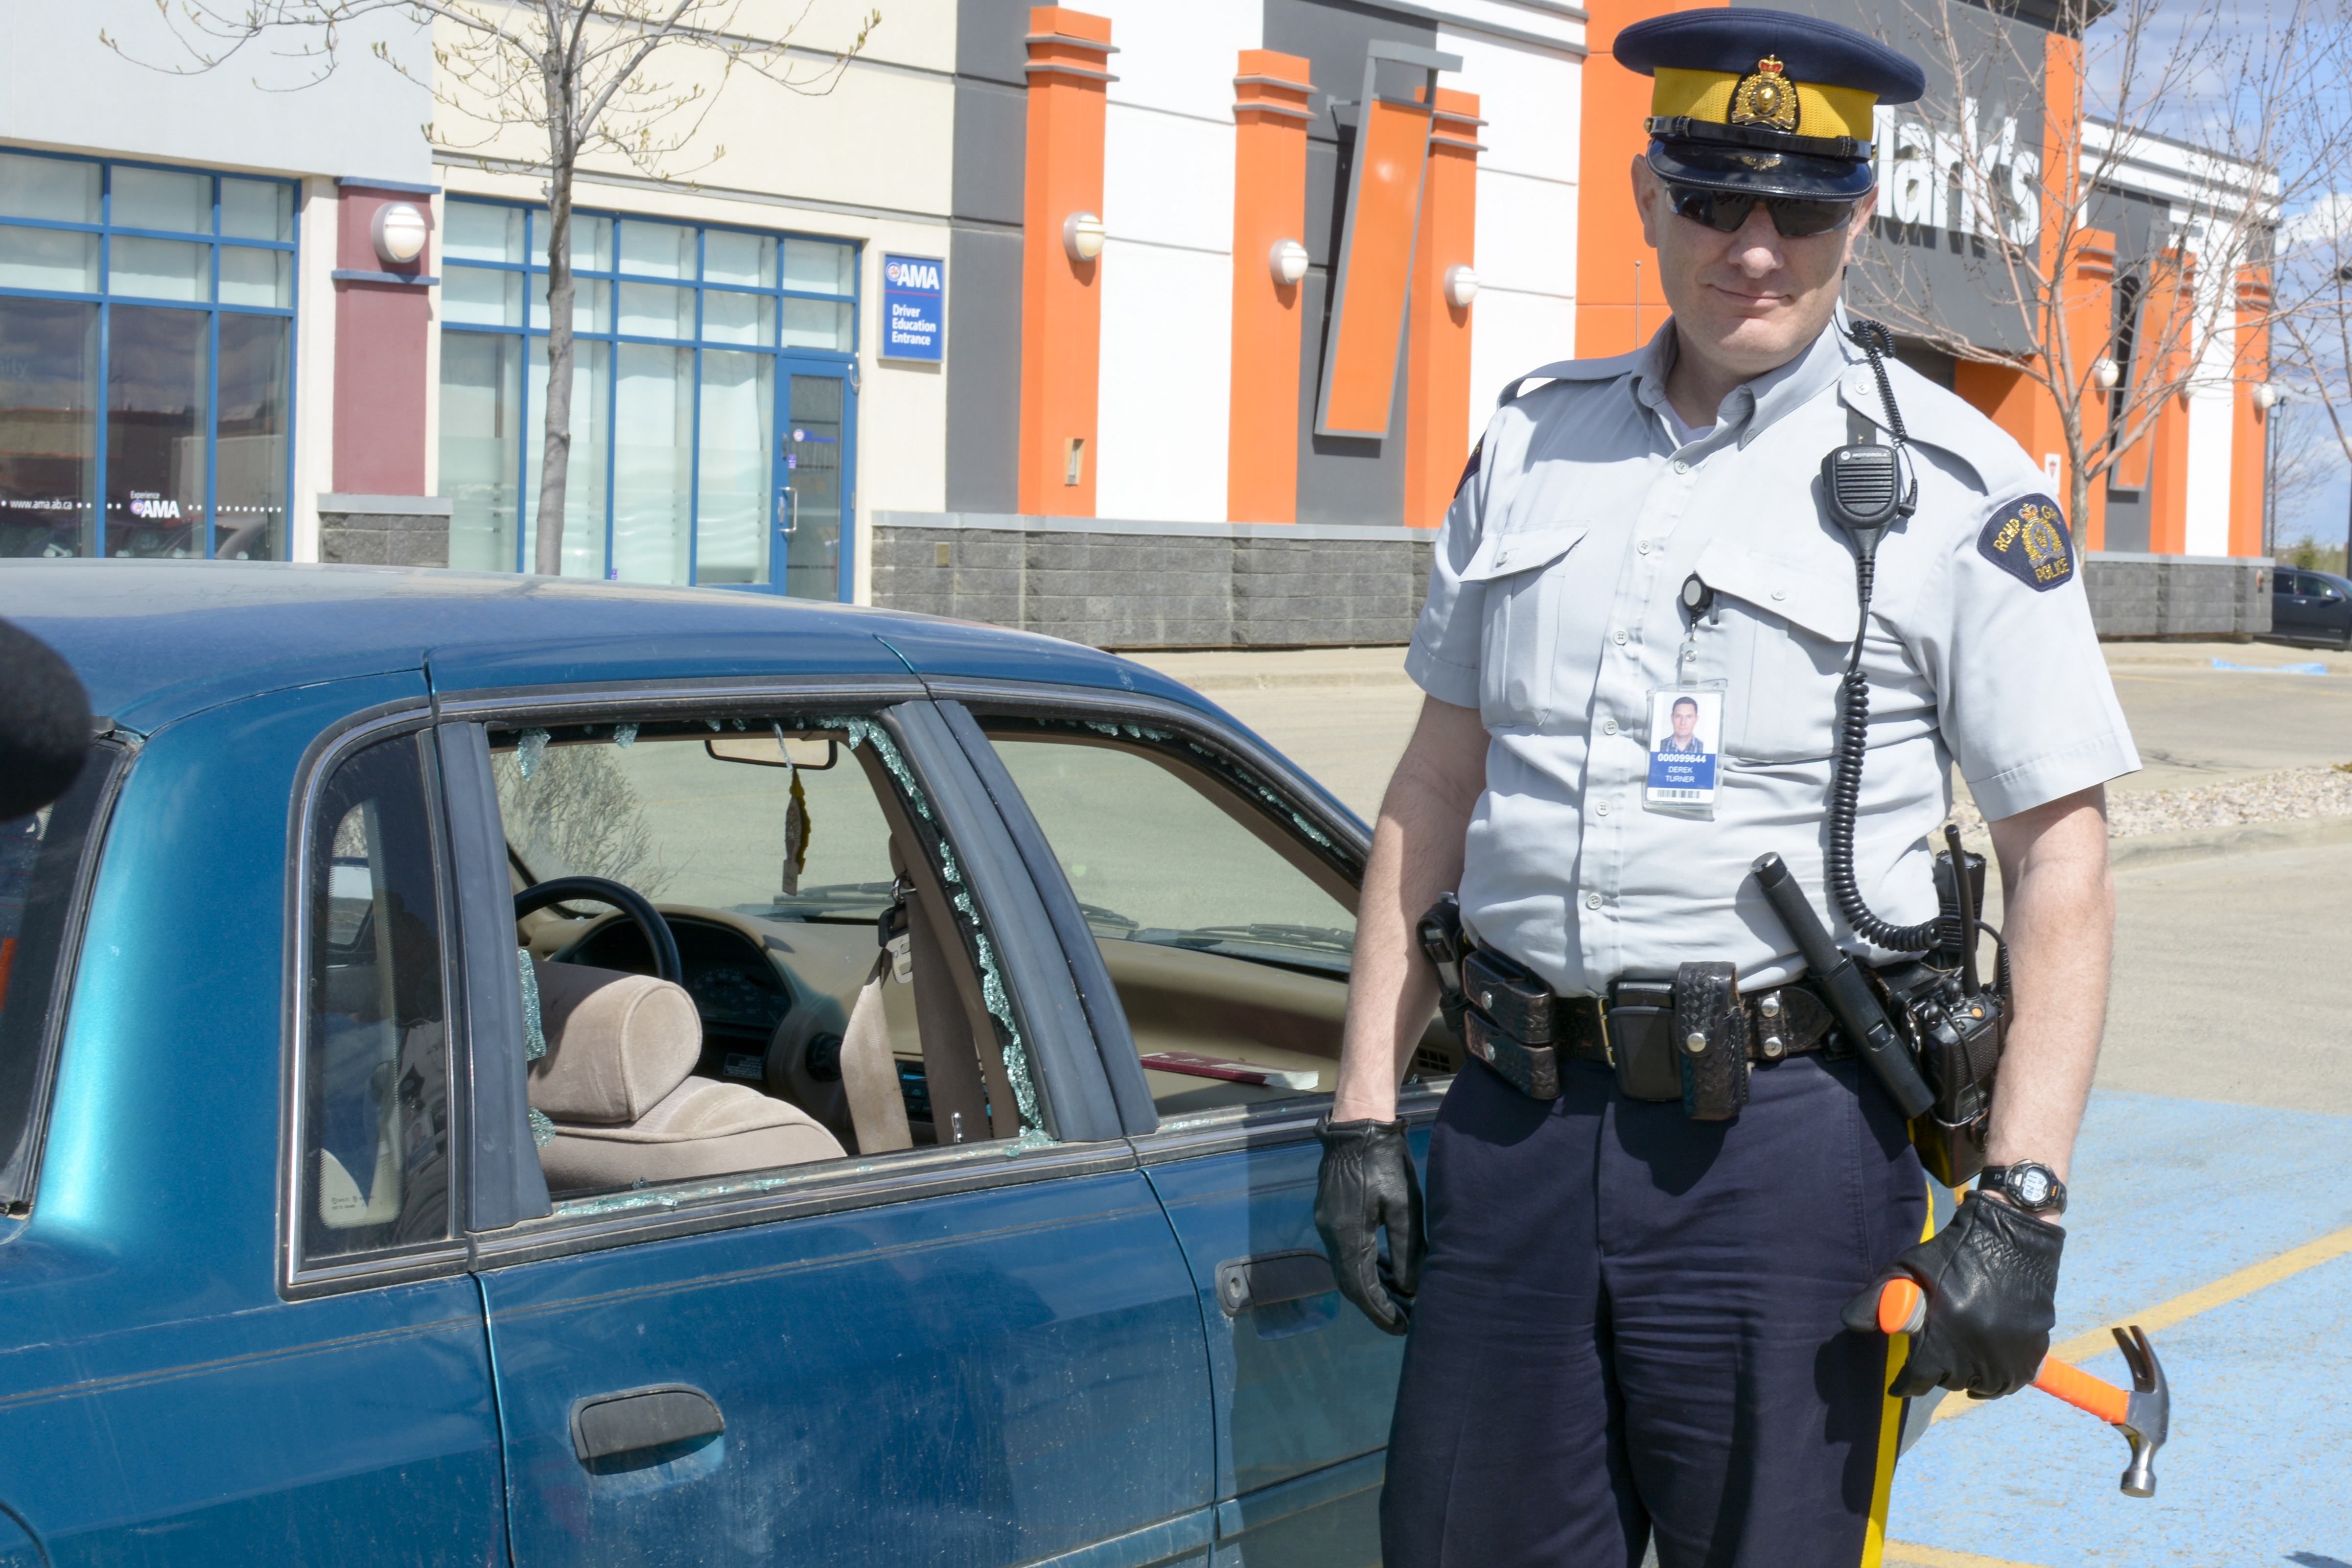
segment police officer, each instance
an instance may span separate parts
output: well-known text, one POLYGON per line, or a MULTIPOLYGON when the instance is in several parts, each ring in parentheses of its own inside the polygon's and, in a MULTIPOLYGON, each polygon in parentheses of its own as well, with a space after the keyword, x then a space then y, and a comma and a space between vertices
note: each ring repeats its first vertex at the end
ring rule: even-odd
MULTIPOLYGON (((1636 1564, 1652 1536, 1664 1566, 1874 1562, 1904 1396, 1939 1386, 2001 1395, 2032 1380, 2053 1324, 2066 1171, 2102 1029, 2112 923, 2103 784, 2139 765, 2095 640, 2073 545, 2040 469, 1983 415, 1887 356, 1876 366, 1838 299, 1843 272, 1873 216, 1872 105, 1921 94, 1915 64, 1847 27, 1748 6, 1663 16, 1619 35, 1617 62, 1654 78, 1650 143, 1631 175, 1673 320, 1633 354, 1547 365, 1505 392, 1445 521, 1407 667, 1427 700, 1381 807, 1363 892, 1347 1031, 1316 1214, 1344 1291, 1381 1326, 1409 1336, 1389 1454, 1381 1526, 1389 1567, 1636 1564), (1795 945, 1749 873, 1761 852, 1778 852, 1823 914, 1838 686, 1856 631, 1870 698, 1853 862, 1874 914, 1901 924, 1936 917, 1929 835, 1947 816, 1955 763, 1989 823, 2005 891, 2014 1008, 1989 1130, 1992 1171, 1929 1240, 1927 1184, 1902 1115, 1808 994, 1795 945), (1536 1099, 1474 1058, 1447 1093, 1429 1145, 1427 1226, 1394 1094, 1436 994, 1413 922, 1452 888, 1471 936, 1538 976, 1560 1020, 1587 1020, 1586 1046, 1559 1066, 1557 1098, 1536 1099), (1735 965, 1741 1006, 1777 1008, 1769 1055, 1748 1036, 1746 1104, 1725 1121, 1628 1093, 1600 1044, 1599 1018, 1633 1036, 1627 996, 1698 960, 1735 965), (1858 440, 1895 446, 1916 505, 1883 538, 1867 621, 1858 612, 1856 549, 1824 501, 1823 457, 1858 440), (1661 808, 1643 789, 1662 691, 1719 700, 1721 774, 1708 802, 1661 808), (1898 1267, 1929 1285, 1928 1322, 1904 1349, 1871 1330, 1873 1285, 1898 1267)), ((1872 965, 1898 960, 1836 919, 1839 943, 1872 965)))

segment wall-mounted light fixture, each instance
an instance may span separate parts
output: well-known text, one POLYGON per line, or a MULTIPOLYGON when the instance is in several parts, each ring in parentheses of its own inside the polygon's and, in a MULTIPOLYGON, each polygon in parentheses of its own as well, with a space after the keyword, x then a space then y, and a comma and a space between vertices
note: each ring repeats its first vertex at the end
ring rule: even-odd
POLYGON ((1278 286, 1286 287, 1297 284, 1305 276, 1309 268, 1310 257, 1306 247, 1296 239, 1285 238, 1276 241, 1271 247, 1267 258, 1269 271, 1274 282, 1278 286))
POLYGON ((2273 383, 2266 382, 2258 384, 2252 389, 2252 397, 2257 409, 2266 413, 2275 406, 2289 402, 2289 394, 2286 389, 2273 383))
POLYGON ((1104 248, 1105 230, 1102 220, 1097 214, 1081 211, 1069 215, 1063 226, 1062 237, 1066 252, 1073 262, 1088 262, 1097 258, 1104 248))
POLYGON ((1450 306, 1458 309, 1469 307, 1478 292, 1479 281, 1474 268, 1467 265, 1456 265, 1448 268, 1444 275, 1443 285, 1444 297, 1450 306))
POLYGON ((2113 390, 2120 380, 2121 367, 2114 358, 2103 355, 2095 360, 2092 368, 2093 381, 2102 390, 2113 390))
POLYGON ((381 261, 392 266, 412 263, 422 254, 429 234, 429 224, 425 215, 414 203, 395 202, 378 207, 371 221, 371 237, 373 248, 381 261))

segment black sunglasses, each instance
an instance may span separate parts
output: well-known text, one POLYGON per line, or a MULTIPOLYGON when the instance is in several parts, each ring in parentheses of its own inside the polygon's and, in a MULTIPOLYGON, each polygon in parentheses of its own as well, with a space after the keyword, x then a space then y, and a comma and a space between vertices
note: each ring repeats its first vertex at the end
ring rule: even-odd
POLYGON ((1856 201, 1762 196, 1671 184, 1666 186, 1675 214, 1721 233, 1737 232, 1759 203, 1766 208, 1777 231, 1784 237, 1809 237, 1840 229, 1848 223, 1857 205, 1856 201))

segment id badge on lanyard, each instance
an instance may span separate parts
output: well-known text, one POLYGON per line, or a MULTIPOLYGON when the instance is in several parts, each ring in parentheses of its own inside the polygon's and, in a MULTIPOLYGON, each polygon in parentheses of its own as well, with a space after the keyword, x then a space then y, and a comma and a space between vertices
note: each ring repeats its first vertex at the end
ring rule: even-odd
POLYGON ((1645 811, 1705 820, 1713 818, 1719 786, 1726 682, 1717 680, 1655 687, 1648 694, 1647 771, 1642 799, 1645 811))

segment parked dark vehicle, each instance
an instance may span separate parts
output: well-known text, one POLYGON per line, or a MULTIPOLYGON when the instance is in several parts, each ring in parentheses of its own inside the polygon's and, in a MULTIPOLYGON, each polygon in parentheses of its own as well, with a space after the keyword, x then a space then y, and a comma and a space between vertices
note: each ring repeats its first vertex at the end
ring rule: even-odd
MULTIPOLYGON (((0 837, 0 1563, 692 1563, 1369 1565, 1400 1349, 1335 1293, 1312 1226, 1319 1116, 1333 1087, 1366 826, 1213 704, 1139 665, 1034 635, 747 594, 374 569, 105 561, 0 565, 0 608, 68 658, 100 712, 92 762, 68 796, 0 837)), ((1459 1057, 1434 1023, 1402 1104, 1423 1125, 1459 1057)))
POLYGON ((2352 649, 2352 583, 2344 576, 2282 565, 2274 569, 2272 636, 2279 639, 2352 649))

